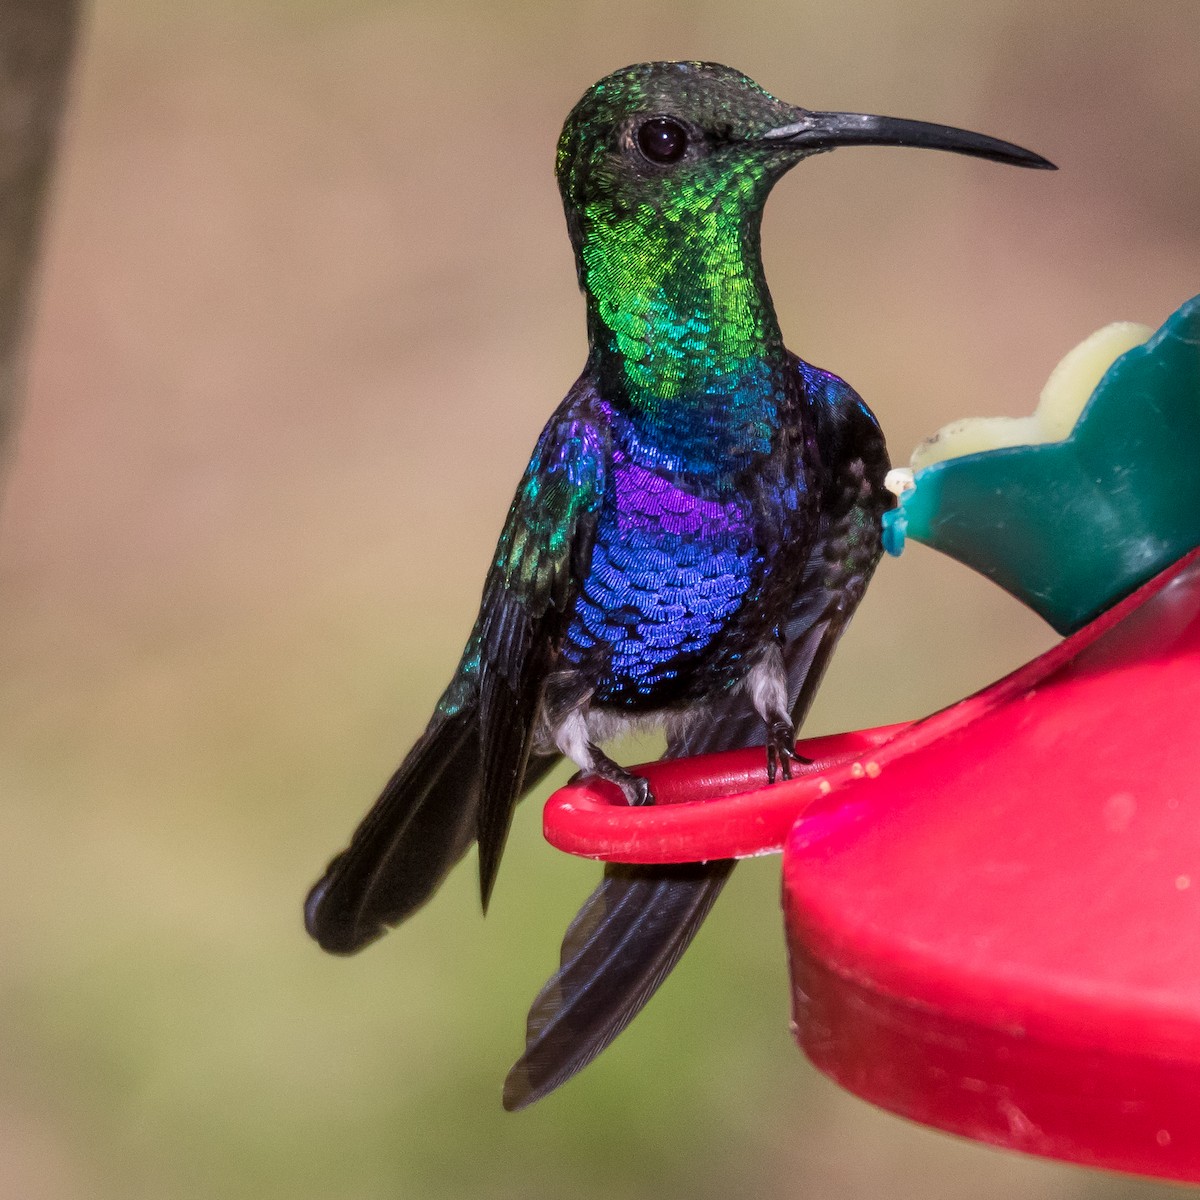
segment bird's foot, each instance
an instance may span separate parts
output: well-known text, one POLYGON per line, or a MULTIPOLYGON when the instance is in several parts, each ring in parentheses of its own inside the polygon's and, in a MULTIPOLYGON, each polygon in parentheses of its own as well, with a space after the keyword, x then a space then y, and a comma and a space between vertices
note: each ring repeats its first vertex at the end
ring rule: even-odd
POLYGON ((784 717, 771 722, 768 727, 766 751, 767 757, 767 773, 768 783, 774 784, 778 776, 787 781, 793 778, 792 769, 794 764, 808 765, 812 761, 797 753, 795 747, 795 729, 791 721, 784 717))
POLYGON ((647 780, 624 769, 593 746, 591 747, 593 760, 590 774, 613 784, 620 789, 628 806, 645 806, 655 803, 653 792, 647 780))
POLYGON ((629 774, 626 782, 617 782, 630 806, 647 806, 653 804, 655 799, 648 781, 642 777, 629 774))

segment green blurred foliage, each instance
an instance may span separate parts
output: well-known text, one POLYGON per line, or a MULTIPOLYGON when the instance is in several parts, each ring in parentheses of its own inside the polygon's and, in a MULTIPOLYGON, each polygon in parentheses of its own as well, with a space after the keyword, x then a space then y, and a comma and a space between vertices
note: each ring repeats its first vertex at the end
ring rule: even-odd
MULTIPOLYGON (((553 144, 566 109, 604 71, 648 57, 726 60, 795 102, 951 121, 1025 143, 1060 163, 1057 177, 902 151, 845 151, 802 167, 774 196, 765 225, 767 267, 792 348, 851 379, 880 415, 897 459, 933 427, 962 414, 1028 411, 1058 355, 1108 319, 1160 320, 1200 285, 1198 7, 1193 3, 908 2, 582 3, 110 3, 95 5, 84 43, 50 222, 25 418, 0 523, 0 1196, 97 1198, 676 1197, 1143 1197, 1158 1188, 973 1147, 881 1115, 817 1078, 790 1043, 775 860, 745 864, 682 966, 613 1050, 557 1096, 517 1118, 499 1110, 500 1080, 520 1047, 526 1006, 555 961, 560 933, 597 873, 541 843, 536 799, 520 814, 488 921, 481 920, 469 861, 419 917, 355 960, 324 958, 302 934, 300 899, 422 725, 469 627, 500 520, 536 432, 583 362, 582 315, 551 172, 553 144)), ((1050 643, 1048 630, 982 581, 918 548, 884 565, 830 676, 809 731, 901 719, 953 700, 1050 643)))

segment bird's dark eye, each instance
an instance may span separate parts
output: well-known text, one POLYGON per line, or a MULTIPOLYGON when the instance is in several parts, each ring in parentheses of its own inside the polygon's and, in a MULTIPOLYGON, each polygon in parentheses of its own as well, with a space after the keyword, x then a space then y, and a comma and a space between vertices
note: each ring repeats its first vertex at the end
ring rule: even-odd
POLYGON ((688 135, 686 129, 678 122, 668 118, 651 118, 642 123, 637 132, 637 144, 643 155, 653 163, 668 164, 680 161, 687 149, 688 135))

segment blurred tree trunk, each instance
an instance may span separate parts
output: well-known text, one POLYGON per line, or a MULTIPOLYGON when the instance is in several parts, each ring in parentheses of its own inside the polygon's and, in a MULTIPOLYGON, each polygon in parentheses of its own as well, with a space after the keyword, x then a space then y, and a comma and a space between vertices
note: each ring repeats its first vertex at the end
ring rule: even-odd
POLYGON ((59 128, 78 20, 79 0, 0 0, 0 464, 14 418, 22 372, 22 350, 43 202, 59 128))

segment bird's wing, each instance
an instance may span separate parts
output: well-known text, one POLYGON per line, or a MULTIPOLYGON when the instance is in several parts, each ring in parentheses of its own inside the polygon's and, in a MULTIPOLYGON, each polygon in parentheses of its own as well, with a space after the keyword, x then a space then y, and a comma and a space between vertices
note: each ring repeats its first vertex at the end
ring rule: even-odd
MULTIPOLYGON (((333 859, 305 901, 305 924, 310 935, 329 953, 354 954, 410 915, 428 900, 474 840, 482 772, 479 748, 478 705, 473 699, 458 711, 437 711, 424 734, 413 747, 355 831, 347 848, 333 859)), ((531 756, 523 779, 523 791, 531 789, 557 762, 558 754, 531 756)))
POLYGON ((610 446, 607 417, 590 389, 578 385, 544 429, 510 509, 485 586, 481 612, 468 654, 477 656, 482 784, 476 824, 483 903, 488 902, 517 799, 521 793, 546 679, 554 667, 578 592, 590 564, 595 528, 605 492, 610 446))
POLYGON ((512 505, 485 585, 483 605, 460 667, 425 732, 400 765, 342 853, 335 857, 305 903, 306 928, 322 947, 337 954, 356 952, 424 904, 478 835, 485 902, 491 888, 516 798, 542 778, 558 759, 558 754, 529 754, 543 679, 552 664, 577 587, 587 568, 596 513, 603 493, 608 448, 607 421, 589 391, 578 384, 545 428, 512 505))
MULTIPOLYGON (((635 1017, 683 955, 732 872, 733 860, 676 866, 607 866, 602 881, 570 926, 563 940, 559 969, 536 997, 528 1017, 526 1050, 507 1076, 504 1094, 505 1108, 520 1109, 551 1092, 592 1061, 635 1017)), ((887 467, 886 449, 874 416, 845 382, 796 359, 826 462, 837 466, 825 472, 822 487, 822 526, 783 633, 790 708, 798 730, 807 714, 836 644, 854 610, 880 554, 879 516, 892 501, 881 486, 887 467)), ((759 745, 763 739, 762 719, 743 690, 735 690, 707 711, 707 715, 669 743, 666 756, 676 758, 759 745)))

